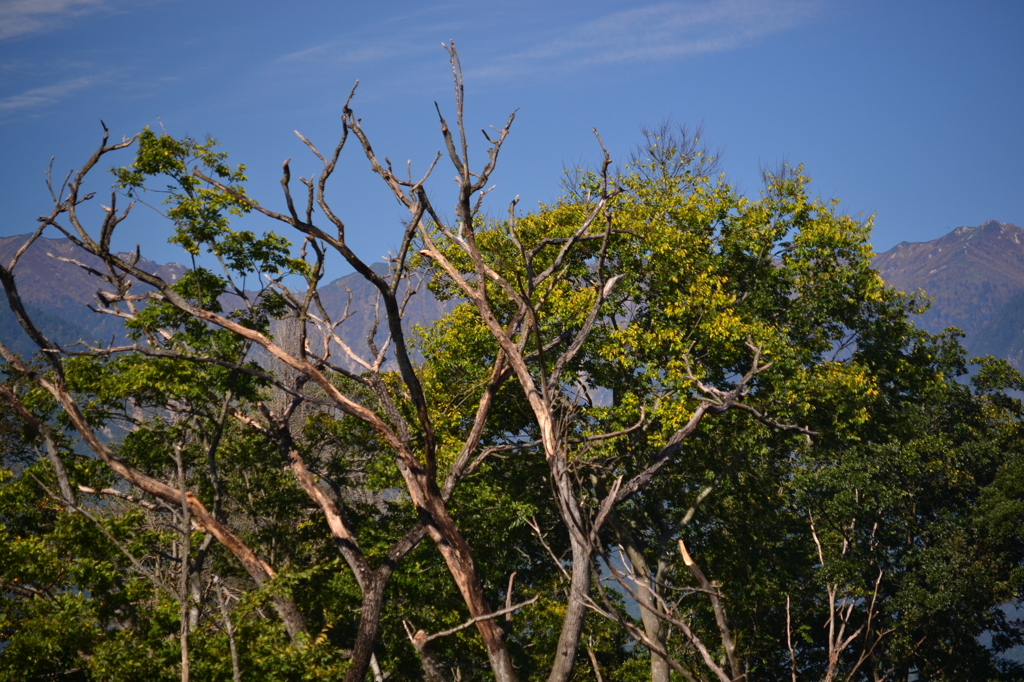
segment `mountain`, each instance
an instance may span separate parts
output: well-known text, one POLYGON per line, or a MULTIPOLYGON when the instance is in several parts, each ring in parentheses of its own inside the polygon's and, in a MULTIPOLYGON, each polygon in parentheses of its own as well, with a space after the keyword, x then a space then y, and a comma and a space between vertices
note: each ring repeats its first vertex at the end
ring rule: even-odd
MULTIPOLYGON (((21 256, 14 272, 20 295, 27 311, 48 337, 60 344, 69 344, 80 340, 105 343, 122 334, 124 325, 119 317, 91 312, 87 306, 97 307, 96 291, 110 291, 114 289, 77 265, 59 260, 64 257, 105 273, 102 262, 97 258, 78 249, 69 240, 40 238, 21 256)), ((25 356, 37 349, 24 333, 5 301, 0 307, 0 339, 25 356)), ((185 267, 175 263, 163 265, 141 258, 137 264, 144 270, 172 281, 184 274, 185 267)), ((0 260, 6 265, 28 239, 29 235, 0 238, 0 260)), ((134 293, 141 293, 152 289, 136 283, 134 293)))
POLYGON ((1009 301, 1024 290, 1024 230, 1014 225, 991 220, 976 227, 960 227, 934 241, 914 243, 902 242, 890 250, 876 256, 871 262, 885 281, 902 291, 909 292, 921 289, 934 300, 932 308, 920 317, 920 324, 929 330, 940 331, 950 326, 960 327, 970 338, 982 330, 1009 301))
MULTIPOLYGON (((1024 228, 992 220, 975 227, 961 226, 937 240, 915 243, 904 242, 872 259, 873 265, 888 283, 905 292, 923 291, 933 299, 931 308, 917 319, 917 324, 935 333, 954 325, 966 333, 965 344, 971 354, 1003 357, 1019 368, 1024 368, 1024 228)), ((124 332, 120 318, 92 312, 87 306, 95 304, 95 292, 102 282, 82 269, 56 258, 74 259, 100 270, 101 261, 79 251, 66 239, 40 239, 22 255, 15 273, 26 308, 47 335, 63 345, 81 340, 105 343, 124 332)), ((352 349, 363 353, 374 318, 375 288, 355 273, 320 286, 322 303, 334 321, 347 314, 347 320, 336 329, 339 337, 352 349)), ((405 320, 411 325, 425 325, 441 316, 449 307, 424 290, 409 300, 405 320)), ((30 355, 35 349, 5 305, 0 305, 0 338, 18 352, 30 355)), ((162 265, 142 258, 139 266, 173 282, 187 270, 176 263, 162 265)), ((0 238, 0 258, 6 264, 27 239, 27 235, 0 238)), ((277 323, 272 330, 283 344, 296 330, 277 323)), ((387 334, 382 323, 377 330, 378 343, 387 334)), ((319 337, 310 332, 314 348, 319 337)), ((352 370, 355 363, 342 362, 352 370)), ((373 267, 387 271, 382 263, 373 267)))
POLYGON ((1024 357, 1024 229, 1012 224, 991 220, 975 227, 959 227, 939 239, 915 243, 904 242, 874 257, 873 264, 885 281, 902 291, 913 292, 920 289, 933 299, 931 308, 918 318, 918 325, 936 333, 953 325, 966 333, 965 345, 972 354, 1005 357, 1019 368, 1024 357))
MULTIPOLYGON (((98 289, 113 291, 111 287, 79 266, 58 259, 74 260, 101 272, 105 271, 100 260, 78 249, 69 240, 40 238, 22 255, 14 271, 19 291, 27 311, 46 336, 63 346, 82 340, 104 344, 122 336, 124 328, 121 318, 91 311, 89 307, 97 308, 96 293, 98 289)), ((357 274, 352 274, 321 286, 321 301, 334 322, 347 314, 347 320, 337 328, 337 335, 352 349, 362 353, 366 347, 366 337, 373 323, 376 288, 357 274)), ((410 325, 427 324, 438 318, 449 308, 424 288, 407 303, 405 318, 410 325)), ((5 301, 0 307, 0 340, 22 355, 31 355, 37 348, 24 333, 5 301)), ((188 269, 178 263, 160 264, 141 258, 137 264, 144 270, 173 283, 188 269)), ((27 240, 29 235, 0 238, 0 261, 6 265, 27 240)), ((283 338, 292 334, 286 325, 275 324, 273 332, 283 338)), ((376 339, 380 342, 387 333, 382 311, 376 339)), ((132 291, 141 293, 152 289, 137 283, 132 291)), ((387 265, 380 263, 373 266, 379 273, 387 273, 387 265)), ((227 308, 232 306, 226 296, 222 303, 227 308)), ((316 345, 317 336, 311 331, 311 341, 316 345)), ((354 369, 354 363, 341 363, 354 369)))
POLYGON ((1024 291, 1009 300, 996 314, 988 325, 981 330, 969 347, 973 353, 980 356, 987 355, 1005 358, 1017 369, 1024 370, 1024 291))

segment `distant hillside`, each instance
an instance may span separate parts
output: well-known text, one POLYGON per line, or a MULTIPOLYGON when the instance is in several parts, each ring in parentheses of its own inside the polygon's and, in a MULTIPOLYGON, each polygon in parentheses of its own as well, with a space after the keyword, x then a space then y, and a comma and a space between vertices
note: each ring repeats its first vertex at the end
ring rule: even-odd
POLYGON ((994 316, 991 320, 977 335, 969 346, 970 350, 977 355, 990 355, 1007 359, 1016 368, 1024 370, 1024 291, 1011 298, 994 316))
POLYGON ((975 227, 959 227, 939 239, 927 242, 911 243, 904 242, 873 259, 873 264, 886 281, 902 291, 911 292, 921 289, 933 299, 932 307, 918 319, 918 324, 935 333, 953 325, 966 333, 965 346, 974 354, 990 354, 1008 359, 1019 367, 1024 353, 1024 228, 992 220, 975 227))
MULTIPOLYGON (((120 318, 91 311, 88 306, 96 307, 96 293, 99 288, 110 291, 110 287, 78 266, 56 259, 60 257, 76 260, 103 272, 101 260, 80 251, 66 239, 39 239, 22 256, 14 272, 20 294, 28 312, 48 337, 62 345, 71 344, 83 339, 90 342, 107 343, 123 334, 123 324, 120 318)), ((367 334, 373 323, 376 289, 356 273, 321 286, 321 301, 335 322, 347 311, 349 317, 336 330, 348 347, 365 354, 367 334)), ((408 302, 405 318, 408 325, 428 324, 442 315, 447 308, 424 288, 408 302)), ((0 339, 15 351, 25 355, 31 355, 37 348, 25 334, 4 301, 0 306, 0 339)), ((175 263, 163 265, 142 258, 139 262, 140 267, 169 281, 175 281, 186 272, 186 267, 175 263)), ((0 238, 0 258, 6 265, 27 239, 28 235, 0 238)), ((381 341, 387 333, 381 309, 382 318, 376 338, 381 341)), ((283 335, 287 333, 281 325, 275 325, 275 331, 283 335)), ((138 293, 149 289, 137 284, 138 293)), ((373 268, 387 270, 381 262, 373 268)))
MULTIPOLYGON (((124 332, 121 318, 91 312, 87 306, 96 307, 97 290, 113 291, 111 287, 76 265, 58 260, 64 258, 75 260, 100 271, 105 271, 99 259, 80 251, 66 239, 52 239, 40 238, 22 255, 14 271, 20 294, 27 310, 45 334, 58 343, 69 344, 82 340, 105 343, 124 332)), ((35 346, 27 337, 5 303, 0 306, 0 338, 22 354, 34 352, 35 346)), ((185 267, 175 263, 161 265, 143 258, 137 263, 143 269, 173 282, 185 272, 185 267)), ((28 240, 28 235, 0 238, 0 258, 6 266, 17 251, 28 240)), ((150 289, 137 284, 135 290, 140 293, 150 289)))
POLYGON ((960 327, 970 338, 980 332, 1013 297, 1024 291, 1024 230, 1014 225, 991 220, 977 227, 959 227, 943 237, 929 242, 911 243, 904 242, 873 259, 873 264, 885 281, 903 291, 911 292, 921 288, 934 300, 932 308, 919 318, 921 325, 936 332, 950 326, 960 327))
MULTIPOLYGON (((931 309, 916 320, 919 325, 935 333, 953 325, 966 333, 965 345, 972 354, 1005 357, 1019 368, 1024 368, 1024 228, 992 220, 975 227, 960 227, 935 241, 902 244, 874 257, 872 263, 886 281, 904 292, 922 290, 934 299, 931 309)), ((82 340, 105 343, 124 333, 120 318, 91 312, 87 306, 95 303, 95 293, 101 282, 81 269, 47 255, 76 259, 97 268, 100 261, 77 251, 67 240, 40 239, 22 256, 15 273, 26 307, 47 335, 63 345, 82 340)), ((322 303, 336 322, 348 307, 349 318, 336 330, 345 343, 358 352, 365 353, 367 334, 373 323, 376 290, 355 273, 321 286, 322 303)), ((424 290, 411 299, 405 315, 407 325, 428 324, 442 315, 448 307, 424 290)), ((0 338, 19 352, 29 355, 35 350, 6 306, 0 304, 0 338)), ((173 282, 187 270, 180 264, 163 265, 143 259, 140 266, 173 282)), ((6 263, 28 237, 24 236, 0 238, 0 258, 6 263)), ((295 331, 279 324, 273 330, 283 340, 295 331)), ((381 319, 376 338, 381 341, 387 332, 381 319)))

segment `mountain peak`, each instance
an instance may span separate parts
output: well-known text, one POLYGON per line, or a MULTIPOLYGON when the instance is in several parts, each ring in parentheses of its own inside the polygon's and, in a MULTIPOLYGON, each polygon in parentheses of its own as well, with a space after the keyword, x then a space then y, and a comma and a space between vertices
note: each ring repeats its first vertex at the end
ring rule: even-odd
POLYGON ((958 227, 944 237, 934 241, 938 241, 952 237, 958 237, 984 235, 1018 234, 1024 233, 1023 229, 1011 223, 1003 223, 993 219, 974 227, 968 226, 964 226, 958 227))
POLYGON ((977 333, 1006 302, 1024 290, 1024 230, 1013 224, 990 220, 979 225, 958 227, 940 238, 926 242, 903 243, 873 258, 873 265, 885 281, 899 290, 913 292, 923 288, 926 295, 934 299, 933 307, 920 318, 921 325, 932 331, 940 331, 950 326, 957 326, 969 335, 977 333))

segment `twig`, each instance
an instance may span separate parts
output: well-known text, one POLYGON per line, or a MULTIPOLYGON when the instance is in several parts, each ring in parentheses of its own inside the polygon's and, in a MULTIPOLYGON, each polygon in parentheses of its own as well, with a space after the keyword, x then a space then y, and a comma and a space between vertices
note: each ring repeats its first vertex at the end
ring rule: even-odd
POLYGON ((603 682, 603 680, 595 653, 592 648, 593 640, 591 637, 588 642, 588 646, 586 648, 590 662, 596 677, 596 682, 603 682))
POLYGON ((568 573, 562 565, 562 563, 545 540, 535 516, 526 522, 536 534, 540 542, 562 574, 565 580, 569 581, 570 577, 568 573))
POLYGON ((470 627, 479 622, 493 619, 503 615, 509 614, 526 606, 531 605, 538 601, 540 595, 537 595, 528 600, 498 610, 491 613, 471 618, 460 625, 429 635, 425 635, 422 639, 424 644, 433 640, 454 634, 470 627))

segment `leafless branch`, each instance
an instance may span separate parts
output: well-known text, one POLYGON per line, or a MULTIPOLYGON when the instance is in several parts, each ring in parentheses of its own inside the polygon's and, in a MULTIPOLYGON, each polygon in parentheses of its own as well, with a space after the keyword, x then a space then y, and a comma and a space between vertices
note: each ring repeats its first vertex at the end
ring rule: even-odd
POLYGON ((563 566, 563 562, 556 556, 550 546, 546 541, 538 523, 535 517, 531 517, 531 519, 524 521, 535 533, 539 541, 547 552, 554 564, 559 570, 566 581, 572 580, 570 576, 563 566))
POLYGON ((485 615, 472 618, 457 626, 428 635, 423 638, 423 642, 428 642, 457 633, 474 625, 478 622, 486 620, 490 620, 513 612, 535 603, 539 600, 539 594, 523 602, 506 607, 485 615))
MULTIPOLYGON (((736 654, 735 645, 729 627, 721 594, 718 585, 711 583, 706 577, 689 553, 682 538, 679 538, 678 544, 683 561, 700 586, 708 595, 711 602, 716 622, 729 665, 732 678, 725 679, 739 679, 743 673, 736 654)), ((706 661, 710 668, 711 663, 706 661)))

